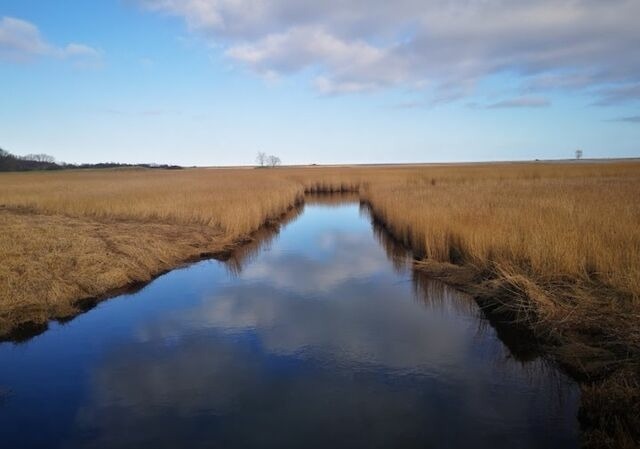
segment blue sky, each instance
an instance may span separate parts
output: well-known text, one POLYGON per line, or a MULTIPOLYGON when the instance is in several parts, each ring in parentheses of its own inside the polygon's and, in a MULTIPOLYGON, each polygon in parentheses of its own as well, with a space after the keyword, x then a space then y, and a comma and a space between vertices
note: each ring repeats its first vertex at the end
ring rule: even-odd
POLYGON ((80 1, 0 0, 0 147, 17 154, 47 153, 67 162, 121 161, 213 165, 252 164, 257 150, 279 155, 285 164, 517 160, 572 157, 576 148, 582 148, 586 157, 640 157, 640 35, 634 20, 640 16, 640 1, 618 0, 600 3, 589 0, 474 1, 457 0, 339 1, 306 3, 292 0, 107 0, 80 1))

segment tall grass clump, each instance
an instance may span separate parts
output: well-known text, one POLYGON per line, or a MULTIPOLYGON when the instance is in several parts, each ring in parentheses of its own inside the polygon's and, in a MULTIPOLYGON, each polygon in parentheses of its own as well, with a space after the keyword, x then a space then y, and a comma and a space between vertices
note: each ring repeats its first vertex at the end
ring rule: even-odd
POLYGON ((127 220, 173 224, 199 224, 217 228, 232 236, 238 236, 255 230, 266 221, 277 217, 293 205, 301 194, 300 186, 262 170, 258 176, 255 171, 241 170, 203 170, 172 171, 142 170, 87 171, 4 175, 0 180, 0 204, 28 209, 44 214, 61 214, 72 217, 82 217, 103 220, 127 220))
POLYGON ((398 235, 421 250, 426 258, 443 262, 472 264, 482 269, 514 269, 540 280, 551 279, 573 279, 587 282, 596 281, 612 287, 635 302, 640 299, 640 206, 633 198, 640 198, 640 166, 620 166, 591 168, 557 167, 540 168, 536 166, 492 167, 471 170, 463 177, 464 170, 454 169, 429 170, 422 175, 415 173, 403 181, 381 185, 373 182, 364 197, 373 205, 378 217, 398 235))

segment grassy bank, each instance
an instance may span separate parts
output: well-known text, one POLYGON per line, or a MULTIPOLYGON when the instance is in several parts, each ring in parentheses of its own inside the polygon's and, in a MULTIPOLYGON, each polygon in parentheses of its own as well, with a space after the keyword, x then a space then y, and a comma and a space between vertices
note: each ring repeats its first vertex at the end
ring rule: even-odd
POLYGON ((639 425, 638 368, 640 364, 640 204, 640 164, 631 162, 594 164, 502 164, 408 167, 286 168, 271 170, 216 170, 204 169, 175 171, 138 170, 0 174, 0 285, 0 333, 6 333, 20 324, 70 316, 78 311, 77 299, 103 295, 116 288, 146 280, 203 253, 217 253, 245 240, 266 222, 275 219, 302 199, 306 191, 357 191, 383 226, 419 256, 417 267, 472 294, 482 304, 530 329, 562 364, 583 379, 589 401, 583 401, 583 420, 596 422, 603 435, 591 434, 598 444, 633 442, 639 425), (609 403, 608 414, 598 413, 609 403))
POLYGON ((43 325, 51 318, 68 318, 83 309, 77 301, 100 297, 122 287, 147 281, 156 275, 203 254, 216 254, 237 244, 266 222, 277 218, 295 203, 300 189, 291 182, 267 176, 253 177, 246 170, 235 173, 200 170, 165 173, 153 170, 127 170, 104 172, 13 173, 0 175, 0 285, 0 335, 5 335, 26 324, 30 327, 43 325))

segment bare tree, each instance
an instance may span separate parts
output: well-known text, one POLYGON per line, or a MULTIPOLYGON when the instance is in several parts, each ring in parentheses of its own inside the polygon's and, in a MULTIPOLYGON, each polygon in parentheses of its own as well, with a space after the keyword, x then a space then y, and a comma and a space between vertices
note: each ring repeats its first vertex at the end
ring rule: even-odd
POLYGON ((45 154, 29 154, 23 157, 24 161, 25 160, 38 162, 53 163, 55 162, 55 158, 49 155, 45 154))
POLYGON ((271 155, 267 157, 268 165, 271 167, 276 167, 280 165, 281 165, 281 161, 279 157, 272 155, 271 155))
POLYGON ((577 149, 575 153, 576 159, 578 160, 582 159, 583 153, 584 152, 580 149, 577 149))
POLYGON ((256 157, 256 161, 257 163, 260 167, 264 167, 267 162, 268 158, 267 154, 263 152, 258 152, 256 157))

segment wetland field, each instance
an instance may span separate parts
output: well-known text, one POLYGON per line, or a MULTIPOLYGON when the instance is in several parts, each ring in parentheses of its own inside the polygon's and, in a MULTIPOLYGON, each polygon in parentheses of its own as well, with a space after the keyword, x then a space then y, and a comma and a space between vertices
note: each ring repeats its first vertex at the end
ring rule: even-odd
MULTIPOLYGON (((447 435, 449 447, 464 445, 442 429, 455 426, 477 436, 480 447, 637 447, 640 434, 640 163, 632 161, 317 167, 81 170, 0 174, 0 363, 9 368, 0 373, 0 420, 11 430, 47 416, 32 417, 25 411, 43 397, 49 405, 71 398, 60 410, 57 424, 41 435, 53 446, 144 447, 192 443, 199 434, 205 447, 282 447, 309 444, 339 447, 400 444, 407 448, 438 444, 447 435), (62 361, 44 377, 41 368, 58 356, 62 361), (146 429, 143 440, 128 440, 133 428, 146 429), (327 431, 314 436, 314 421, 327 431), (365 428, 380 431, 363 439, 365 428)), ((12 446, 45 446, 42 440, 10 431, 12 446)))

